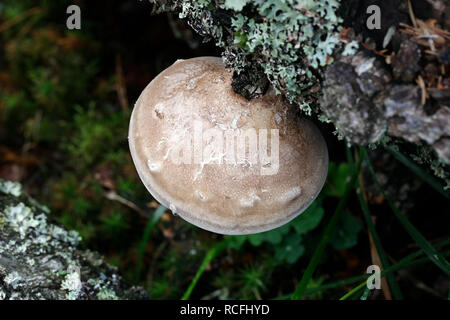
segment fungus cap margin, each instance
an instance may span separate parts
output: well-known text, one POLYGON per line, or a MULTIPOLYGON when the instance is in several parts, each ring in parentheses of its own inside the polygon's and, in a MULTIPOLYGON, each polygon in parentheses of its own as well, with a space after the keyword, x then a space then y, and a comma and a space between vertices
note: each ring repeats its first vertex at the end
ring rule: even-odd
POLYGON ((187 221, 201 228, 217 233, 234 235, 256 233, 270 230, 287 223, 304 211, 318 195, 325 182, 328 165, 328 153, 325 141, 316 126, 308 120, 300 118, 293 109, 271 90, 262 97, 249 101, 233 92, 231 86, 231 74, 224 66, 220 58, 212 57, 200 57, 186 60, 178 60, 154 78, 141 94, 132 112, 129 130, 129 142, 131 154, 139 176, 148 190, 156 200, 187 221), (169 147, 180 143, 187 130, 192 134, 194 121, 200 121, 206 128, 232 129, 240 132, 247 128, 279 130, 279 171, 274 175, 258 175, 254 168, 247 166, 230 166, 211 163, 201 164, 175 164, 163 158, 170 153, 169 147))

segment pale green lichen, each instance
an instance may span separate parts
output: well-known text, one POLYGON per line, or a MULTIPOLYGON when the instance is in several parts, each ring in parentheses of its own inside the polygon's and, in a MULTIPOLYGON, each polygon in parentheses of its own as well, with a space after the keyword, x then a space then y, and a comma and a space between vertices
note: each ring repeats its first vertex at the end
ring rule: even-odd
POLYGON ((211 0, 199 0, 195 1, 182 1, 181 7, 181 11, 179 14, 179 18, 183 19, 188 17, 194 12, 198 13, 198 18, 202 20, 202 22, 209 26, 208 31, 201 34, 205 36, 213 37, 216 41, 216 46, 222 46, 225 44, 223 40, 223 32, 221 27, 214 24, 212 15, 208 8, 211 4, 211 0))
MULTIPOLYGON (((318 81, 313 77, 314 70, 332 63, 331 54, 341 46, 338 34, 342 20, 336 16, 336 11, 339 6, 339 2, 334 0, 328 1, 258 0, 252 2, 252 6, 257 10, 259 17, 248 17, 242 14, 237 14, 232 20, 232 26, 234 33, 234 43, 239 45, 242 55, 261 55, 266 63, 262 64, 266 75, 275 87, 283 88, 288 99, 293 102, 318 81)), ((310 114, 311 108, 307 102, 302 101, 298 106, 304 111, 310 114)))
POLYGON ((77 299, 80 293, 82 286, 79 272, 78 272, 74 270, 66 275, 65 279, 62 281, 61 285, 61 289, 64 290, 68 291, 66 295, 66 299, 70 300, 74 300, 77 299))
POLYGON ((24 238, 27 233, 28 228, 35 228, 42 222, 41 220, 42 216, 35 218, 32 210, 23 203, 19 203, 18 205, 5 208, 5 213, 7 220, 9 220, 11 226, 14 230, 20 234, 21 238, 24 238))
POLYGON ((27 264, 30 266, 34 266, 35 264, 35 260, 32 258, 27 257, 26 260, 27 264))
POLYGON ((356 41, 354 40, 348 43, 347 43, 342 54, 344 56, 352 55, 356 54, 358 47, 359 49, 359 43, 356 41))
POLYGON ((87 282, 90 285, 96 290, 98 291, 97 296, 98 300, 117 300, 119 299, 114 291, 110 289, 110 281, 101 278, 99 279, 88 279, 87 282))
POLYGON ((110 299, 123 298, 135 298, 140 299, 148 297, 143 289, 126 285, 117 273, 117 269, 107 264, 99 254, 88 250, 81 250, 77 246, 81 239, 77 232, 67 230, 51 221, 40 205, 23 192, 12 194, 9 189, 3 186, 13 186, 16 191, 23 188, 1 182, 3 187, 0 192, 0 299, 96 299, 98 294, 100 298, 110 299), (95 285, 89 285, 82 281, 83 278, 94 279, 95 285))
POLYGON ((7 274, 3 281, 6 284, 14 289, 17 289, 19 286, 22 279, 18 273, 19 272, 14 271, 8 274, 7 274))
MULTIPOLYGON (((32 209, 23 203, 20 203, 16 205, 7 207, 4 211, 6 221, 13 229, 15 231, 19 233, 21 238, 25 238, 29 228, 34 228, 40 234, 31 240, 32 242, 38 244, 42 244, 53 238, 56 239, 69 242, 75 246, 82 239, 76 231, 67 231, 56 225, 46 223, 48 222, 45 214, 41 213, 37 215, 34 214, 32 209)), ((23 245, 28 244, 25 241, 23 245)))
POLYGON ((8 181, 3 181, 1 178, 0 180, 0 191, 6 193, 6 194, 10 194, 14 196, 19 197, 22 193, 22 187, 20 183, 16 182, 8 181))
POLYGON ((225 0, 225 7, 229 9, 231 9, 237 12, 241 11, 244 7, 250 0, 225 0))
POLYGON ((46 206, 41 204, 31 197, 28 197, 28 202, 29 200, 30 205, 34 206, 38 208, 44 212, 48 214, 50 213, 50 209, 46 206))
MULTIPOLYGON (((186 18, 191 26, 201 35, 208 39, 214 39, 217 45, 224 49, 224 61, 239 74, 251 64, 257 64, 262 67, 262 71, 274 87, 277 93, 283 93, 289 101, 298 105, 300 109, 309 114, 318 111, 317 104, 318 97, 317 90, 310 90, 319 83, 322 68, 333 62, 333 55, 343 47, 339 37, 342 21, 337 12, 341 2, 334 0, 323 0, 319 1, 305 0, 262 0, 246 1, 224 0, 204 0, 198 1, 178 0, 164 2, 166 7, 169 4, 180 11, 179 18, 186 18)), ((356 51, 356 44, 352 42, 345 47, 346 55, 356 51)))
POLYGON ((97 295, 97 298, 100 300, 117 300, 119 299, 113 290, 111 290, 107 288, 102 288, 97 295))
POLYGON ((432 171, 435 176, 441 179, 445 182, 444 190, 450 190, 450 173, 448 170, 448 166, 439 159, 434 156, 432 151, 429 146, 428 146, 423 143, 416 143, 417 148, 415 153, 410 154, 410 156, 413 160, 422 165, 426 165, 430 167, 432 171))

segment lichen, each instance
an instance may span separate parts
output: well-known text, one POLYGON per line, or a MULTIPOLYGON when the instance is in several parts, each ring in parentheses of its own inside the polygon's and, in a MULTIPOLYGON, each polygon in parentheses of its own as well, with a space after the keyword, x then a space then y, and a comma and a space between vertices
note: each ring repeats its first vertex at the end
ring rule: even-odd
POLYGON ((6 275, 6 276, 3 280, 5 284, 13 288, 13 289, 17 289, 19 287, 21 279, 22 279, 18 273, 19 272, 14 271, 6 275))
POLYGON ((357 41, 353 40, 351 42, 347 43, 343 52, 342 53, 343 56, 347 56, 356 54, 357 50, 359 47, 359 45, 357 41))
POLYGON ((26 206, 23 202, 16 205, 7 207, 4 211, 6 222, 11 226, 13 230, 19 233, 21 238, 24 239, 27 234, 29 229, 34 228, 38 235, 21 244, 26 246, 28 243, 43 244, 52 238, 71 243, 73 245, 77 245, 81 238, 76 231, 71 231, 69 232, 56 225, 48 224, 47 221, 46 214, 42 213, 35 215, 30 207, 26 206))
POLYGON ((6 194, 10 194, 14 196, 19 197, 22 193, 22 188, 20 184, 20 183, 9 181, 4 181, 0 179, 0 191, 6 193, 6 194))
POLYGON ((75 270, 66 275, 65 279, 62 281, 61 285, 61 289, 63 290, 67 290, 66 299, 71 300, 75 300, 79 296, 82 286, 79 272, 75 270))
POLYGON ((19 205, 7 207, 4 212, 6 216, 7 222, 9 222, 11 227, 20 234, 21 238, 24 238, 29 228, 35 228, 42 223, 39 219, 40 217, 35 218, 30 208, 26 206, 22 203, 17 204, 19 205))
POLYGON ((20 184, 7 182, 0 180, 0 201, 0 300, 7 299, 97 299, 102 298, 139 299, 148 298, 143 288, 128 286, 117 273, 117 269, 107 264, 99 254, 88 250, 81 250, 79 246, 81 238, 76 231, 69 231, 50 220, 43 206, 38 203, 23 192, 20 184), (92 279, 90 283, 95 282, 95 287, 82 279, 92 279))
POLYGON ((97 295, 97 298, 100 300, 118 300, 118 298, 114 291, 111 291, 113 290, 107 288, 103 288, 97 295))
MULTIPOLYGON (((298 105, 300 109, 309 114, 313 111, 318 111, 317 106, 318 90, 314 87, 319 83, 322 68, 333 62, 332 57, 336 51, 343 49, 339 36, 342 20, 337 14, 340 3, 336 0, 323 0, 319 1, 305 0, 300 1, 288 0, 266 0, 244 1, 220 0, 216 1, 208 0, 194 1, 182 0, 164 1, 164 8, 179 9, 179 18, 186 18, 191 26, 201 35, 207 39, 213 39, 217 45, 224 49, 223 60, 239 74, 250 65, 257 64, 262 67, 265 75, 274 87, 277 93, 283 93, 289 101, 298 105)), ((353 41, 345 47, 346 54, 354 53, 357 45, 353 41)))

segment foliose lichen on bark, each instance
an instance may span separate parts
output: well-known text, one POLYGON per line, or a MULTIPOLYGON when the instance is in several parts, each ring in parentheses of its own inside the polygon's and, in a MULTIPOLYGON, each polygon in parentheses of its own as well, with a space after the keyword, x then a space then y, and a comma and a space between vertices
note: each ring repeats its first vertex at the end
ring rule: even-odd
MULTIPOLYGON (((338 40, 341 20, 336 13, 340 2, 335 0, 313 1, 276 0, 234 1, 214 1, 210 0, 192 1, 176 1, 156 1, 163 9, 179 10, 179 18, 186 18, 191 26, 206 39, 214 39, 216 44, 224 49, 224 61, 235 70, 235 78, 249 69, 262 71, 252 73, 260 78, 267 78, 278 92, 283 93, 289 101, 300 106, 303 111, 309 114, 313 111, 318 111, 317 106, 321 68, 333 62, 332 53, 341 48, 348 54, 356 52, 357 43, 353 42, 347 46, 338 40)), ((264 92, 265 81, 261 80, 262 88, 253 90, 256 94, 244 94, 248 99, 264 92)), ((240 90, 238 85, 235 89, 240 90)))

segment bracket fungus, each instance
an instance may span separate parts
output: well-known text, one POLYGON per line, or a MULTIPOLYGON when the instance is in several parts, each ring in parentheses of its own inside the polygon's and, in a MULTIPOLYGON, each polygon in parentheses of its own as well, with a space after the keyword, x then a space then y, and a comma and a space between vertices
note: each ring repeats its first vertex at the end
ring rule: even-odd
POLYGON ((231 85, 232 75, 218 57, 200 57, 186 60, 179 60, 158 75, 144 90, 137 101, 132 113, 129 130, 129 142, 131 154, 138 173, 145 186, 156 200, 190 223, 207 230, 222 234, 246 234, 262 232, 278 227, 290 221, 306 209, 317 196, 325 182, 328 165, 328 153, 326 144, 320 132, 313 123, 301 117, 271 89, 263 96, 249 101, 233 92, 231 85))

